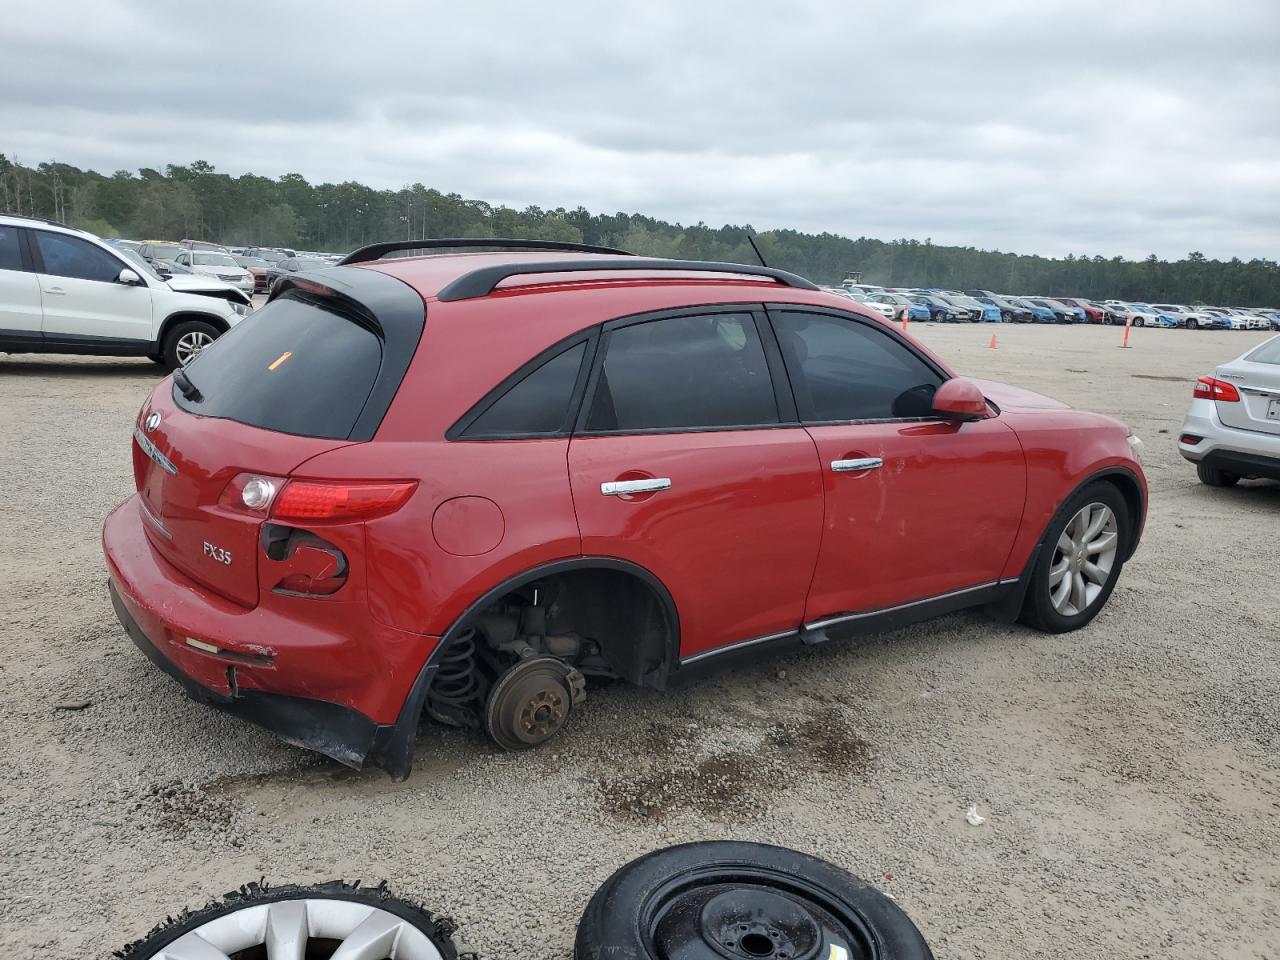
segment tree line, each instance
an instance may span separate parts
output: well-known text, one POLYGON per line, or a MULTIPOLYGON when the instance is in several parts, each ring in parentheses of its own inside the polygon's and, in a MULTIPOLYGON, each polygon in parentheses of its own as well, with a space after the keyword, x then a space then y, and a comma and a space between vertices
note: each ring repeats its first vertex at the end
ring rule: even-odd
POLYGON ((933 244, 930 240, 851 238, 832 233, 813 234, 784 229, 756 233, 750 225, 681 225, 634 213, 594 214, 583 208, 545 210, 534 205, 518 210, 432 189, 418 183, 396 190, 378 190, 356 182, 310 184, 301 174, 289 173, 275 179, 249 174, 233 177, 204 162, 104 174, 53 161, 29 167, 0 154, 0 210, 60 220, 102 236, 141 239, 204 239, 227 244, 275 246, 342 252, 379 240, 436 237, 513 237, 575 241, 621 248, 641 255, 745 263, 758 262, 746 236, 753 234, 768 263, 828 284, 837 284, 851 271, 860 271, 864 282, 892 286, 989 289, 1004 292, 1240 306, 1280 306, 1280 266, 1272 259, 1213 261, 1196 251, 1175 262, 1152 256, 1140 261, 1084 255, 1053 258, 933 244))

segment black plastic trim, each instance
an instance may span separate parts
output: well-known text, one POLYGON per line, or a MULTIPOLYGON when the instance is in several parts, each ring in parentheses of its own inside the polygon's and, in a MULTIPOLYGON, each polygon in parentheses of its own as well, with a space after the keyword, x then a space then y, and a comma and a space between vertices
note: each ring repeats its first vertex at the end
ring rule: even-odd
POLYGON ((407 250, 461 248, 488 248, 518 250, 563 251, 593 253, 622 256, 633 256, 629 252, 615 248, 564 241, 500 238, 432 238, 430 239, 381 242, 361 247, 338 262, 338 266, 377 261, 389 253, 407 250))
POLYGON ((1216 449, 1205 455, 1199 462, 1244 477, 1256 477, 1280 480, 1280 459, 1265 456, 1222 449, 1216 449))
POLYGON ((716 262, 643 258, 627 255, 621 259, 605 258, 581 260, 523 262, 482 267, 462 275, 445 286, 436 297, 446 302, 484 297, 492 293, 503 280, 520 275, 629 271, 654 273, 671 272, 688 272, 730 274, 772 279, 788 287, 815 291, 820 289, 816 284, 795 274, 773 268, 716 262))

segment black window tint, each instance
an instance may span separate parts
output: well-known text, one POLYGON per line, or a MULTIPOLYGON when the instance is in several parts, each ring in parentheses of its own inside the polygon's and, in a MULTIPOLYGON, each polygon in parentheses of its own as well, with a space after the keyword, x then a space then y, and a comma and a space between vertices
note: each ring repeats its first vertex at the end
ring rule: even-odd
POLYGON ((115 280, 124 266, 114 257, 90 243, 77 237, 34 230, 46 274, 71 278, 108 282, 115 280))
POLYGON ((234 420, 247 425, 297 435, 337 439, 348 438, 375 383, 382 360, 382 342, 372 331, 338 313, 299 298, 284 296, 272 302, 219 338, 185 369, 202 398, 196 403, 186 398, 175 388, 175 403, 192 413, 234 420))
POLYGON ((822 315, 788 312, 775 315, 775 326, 803 420, 813 422, 930 417, 933 395, 943 379, 927 364, 885 332, 858 321, 822 315))
POLYGON ((570 400, 585 351, 585 343, 579 343, 543 363, 510 388, 467 428, 465 436, 522 436, 554 433, 565 428, 570 400))
POLYGON ((0 269, 23 270, 18 228, 10 226, 0 226, 0 269))
POLYGON ((772 382, 752 315, 727 313, 666 319, 636 324, 613 330, 607 337, 606 354, 587 424, 587 430, 675 429, 772 424, 779 422, 772 382))

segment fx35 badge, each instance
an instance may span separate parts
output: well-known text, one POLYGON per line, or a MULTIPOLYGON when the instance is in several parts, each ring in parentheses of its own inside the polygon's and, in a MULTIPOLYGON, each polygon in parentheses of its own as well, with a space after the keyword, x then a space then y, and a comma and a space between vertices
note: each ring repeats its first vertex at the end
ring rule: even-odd
POLYGON ((229 550, 213 545, 206 541, 203 541, 203 555, 228 566, 232 564, 232 554, 229 550))

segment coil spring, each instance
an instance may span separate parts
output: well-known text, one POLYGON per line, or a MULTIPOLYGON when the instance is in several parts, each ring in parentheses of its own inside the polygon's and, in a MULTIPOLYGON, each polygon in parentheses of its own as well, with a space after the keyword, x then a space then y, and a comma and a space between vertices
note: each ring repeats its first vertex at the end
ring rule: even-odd
POLYGON ((457 636, 446 650, 442 652, 436 677, 431 689, 432 698, 453 706, 467 706, 479 693, 480 681, 475 668, 476 641, 474 629, 468 629, 457 636))

